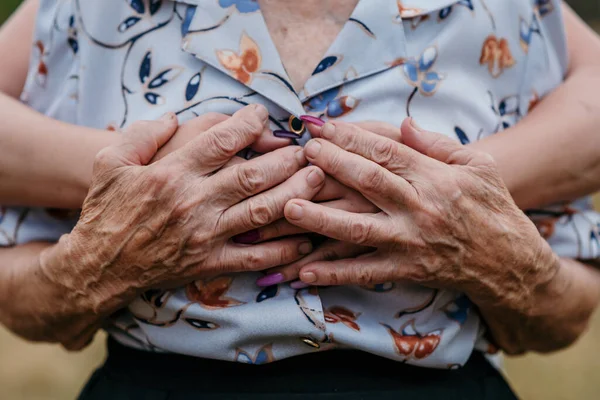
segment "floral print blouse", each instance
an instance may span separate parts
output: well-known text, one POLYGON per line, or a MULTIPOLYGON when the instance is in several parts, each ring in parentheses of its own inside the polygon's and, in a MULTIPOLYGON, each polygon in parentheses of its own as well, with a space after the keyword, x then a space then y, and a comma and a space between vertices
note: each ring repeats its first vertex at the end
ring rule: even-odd
MULTIPOLYGON (((289 117, 310 114, 328 120, 360 121, 378 120, 397 125, 410 114, 426 129, 443 133, 465 144, 513 126, 563 80, 568 62, 559 0, 362 0, 301 91, 294 91, 255 0, 41 0, 29 75, 21 100, 50 117, 76 124, 105 129, 120 129, 140 119, 155 119, 167 111, 176 112, 181 122, 211 111, 229 114, 250 103, 263 103, 270 111, 271 129, 291 131, 289 117)), ((464 364, 475 348, 486 351, 482 322, 467 297, 458 292, 431 289, 407 283, 389 283, 365 287, 351 286, 294 290, 284 284, 261 289, 254 283, 261 273, 242 273, 194 282, 175 291, 149 290, 111 320, 106 328, 120 343, 137 348, 255 364, 260 364, 310 352, 347 348, 358 349, 403 362, 426 367, 454 368, 464 364)), ((588 198, 571 203, 527 212, 559 255, 588 259, 600 256, 600 217, 592 209, 588 198)), ((0 245, 9 246, 36 240, 55 240, 73 228, 77 215, 57 210, 3 207, 0 214, 0 245)), ((296 137, 301 144, 308 138, 299 133, 296 137)))

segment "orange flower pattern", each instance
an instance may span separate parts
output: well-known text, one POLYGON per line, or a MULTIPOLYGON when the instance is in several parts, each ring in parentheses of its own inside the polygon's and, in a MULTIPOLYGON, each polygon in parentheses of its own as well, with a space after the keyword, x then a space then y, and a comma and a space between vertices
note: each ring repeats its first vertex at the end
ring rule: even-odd
POLYGON ((429 356, 436 350, 440 343, 441 339, 442 329, 441 329, 424 334, 417 332, 415 325, 415 321, 414 319, 407 322, 401 327, 399 331, 395 331, 390 325, 381 324, 387 328, 388 332, 393 338, 396 350, 400 355, 409 358, 422 359, 429 356), (412 328, 412 333, 407 332, 409 327, 412 328))
POLYGON ((237 80, 245 84, 250 84, 252 80, 252 74, 257 72, 260 67, 262 60, 259 47, 245 32, 240 39, 240 52, 238 53, 231 50, 217 50, 217 56, 219 61, 226 69, 230 71, 237 80))
POLYGON ((187 285, 186 290, 187 297, 192 301, 196 302, 204 307, 215 309, 238 306, 245 303, 235 299, 225 296, 229 290, 233 281, 233 277, 227 276, 222 276, 207 280, 197 280, 187 285))
POLYGON ((495 78, 501 75, 504 71, 504 69, 512 67, 516 62, 511 53, 508 42, 505 38, 498 38, 492 34, 486 38, 483 45, 479 62, 482 65, 487 65, 489 73, 495 78))
POLYGON ((357 314, 345 308, 340 306, 336 306, 328 309, 325 313, 325 321, 333 324, 337 323, 341 323, 346 326, 356 331, 360 331, 360 326, 356 322, 356 320, 360 314, 357 314))

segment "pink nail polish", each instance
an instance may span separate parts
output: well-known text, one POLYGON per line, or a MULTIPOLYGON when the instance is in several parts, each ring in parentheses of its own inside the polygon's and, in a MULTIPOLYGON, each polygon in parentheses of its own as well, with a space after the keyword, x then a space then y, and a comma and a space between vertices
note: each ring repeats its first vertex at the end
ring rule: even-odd
POLYGON ((256 284, 261 287, 266 287, 274 285, 283 282, 285 278, 283 274, 281 273, 277 273, 273 274, 270 274, 258 279, 257 278, 256 284))
POLYGON ((312 285, 310 285, 298 280, 291 283, 290 286, 292 289, 296 289, 297 290, 307 288, 311 286, 312 285))
POLYGON ((232 242, 239 244, 252 244, 256 242, 260 239, 260 235, 258 230, 252 230, 236 236, 232 238, 232 242))
POLYGON ((315 125, 319 127, 323 126, 325 123, 326 122, 321 119, 313 116, 307 115, 301 115, 299 119, 305 122, 307 122, 315 125))

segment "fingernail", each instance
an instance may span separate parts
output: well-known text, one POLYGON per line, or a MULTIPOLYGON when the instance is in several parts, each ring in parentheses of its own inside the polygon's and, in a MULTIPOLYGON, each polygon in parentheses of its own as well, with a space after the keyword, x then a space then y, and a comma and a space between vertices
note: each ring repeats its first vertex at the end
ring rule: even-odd
POLYGON ((293 282, 289 285, 292 289, 297 289, 297 290, 306 288, 311 286, 311 285, 298 280, 293 282))
POLYGON ((264 106, 260 104, 254 104, 253 107, 256 113, 262 120, 266 120, 267 119, 269 115, 268 111, 265 106, 264 106))
POLYGON ((232 242, 239 244, 252 244, 256 242, 260 239, 260 234, 258 230, 252 230, 236 236, 232 238, 232 242))
POLYGON ((410 120, 410 124, 415 130, 415 131, 419 132, 423 129, 416 123, 415 119, 411 117, 410 120))
POLYGON ((312 140, 308 142, 308 144, 304 147, 306 156, 310 157, 311 158, 316 158, 318 155, 320 151, 322 146, 319 142, 315 140, 312 140))
POLYGON ((317 276, 312 272, 301 272, 300 274, 300 278, 303 282, 308 283, 313 283, 317 281, 317 276))
POLYGON ((160 117, 160 120, 165 121, 172 121, 170 120, 174 119, 175 115, 173 112, 168 112, 164 114, 160 117))
POLYGON ((300 148, 295 154, 296 159, 298 162, 298 163, 303 165, 306 163, 306 159, 303 148, 300 148))
POLYGON ((330 123, 326 123, 323 127, 321 131, 321 136, 326 139, 331 139, 334 137, 335 133, 335 125, 330 123))
POLYGON ((283 130, 275 130, 274 132, 273 130, 273 135, 278 138, 282 138, 297 139, 301 137, 302 136, 289 131, 283 130))
POLYGON ((299 119, 305 122, 307 122, 311 124, 313 124, 319 127, 323 126, 325 123, 326 122, 321 119, 313 116, 307 115, 301 115, 299 119))
POLYGON ((301 244, 300 244, 298 248, 298 251, 300 255, 306 255, 311 253, 313 248, 312 243, 310 242, 305 242, 301 244))
POLYGON ((256 280, 256 284, 261 287, 266 287, 281 283, 286 279, 282 273, 273 273, 275 274, 270 274, 260 278, 256 280))
POLYGON ((291 204, 288 209, 288 217, 292 218, 293 219, 301 219, 303 215, 303 209, 300 205, 296 204, 291 204))
POLYGON ((321 185, 325 178, 325 177, 323 173, 320 169, 315 168, 308 174, 307 178, 307 182, 311 188, 315 188, 321 185))

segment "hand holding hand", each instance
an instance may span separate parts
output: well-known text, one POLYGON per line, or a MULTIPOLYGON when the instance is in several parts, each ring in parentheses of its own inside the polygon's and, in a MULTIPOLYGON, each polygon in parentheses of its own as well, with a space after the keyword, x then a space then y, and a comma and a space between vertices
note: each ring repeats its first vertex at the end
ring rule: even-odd
POLYGON ((177 128, 175 117, 171 116, 159 122, 142 122, 131 127, 123 143, 105 149, 97 155, 92 186, 83 207, 81 218, 72 233, 63 237, 58 245, 42 255, 42 267, 46 276, 70 294, 73 303, 92 302, 91 308, 99 312, 122 306, 139 293, 150 288, 177 286, 202 277, 237 271, 254 271, 292 262, 311 251, 311 244, 304 238, 290 238, 279 242, 247 247, 231 243, 231 236, 269 224, 281 218, 285 203, 294 197, 311 198, 321 189, 325 174, 317 167, 304 168, 306 161, 301 148, 289 146, 249 161, 222 168, 241 150, 257 140, 265 129, 268 114, 263 106, 249 106, 200 135, 183 147, 151 165, 147 165, 160 147, 168 141, 177 128))
POLYGON ((407 120, 402 125, 402 145, 350 124, 333 123, 311 128, 319 138, 310 142, 304 150, 308 160, 342 183, 358 191, 383 211, 370 214, 363 214, 331 209, 307 200, 292 200, 286 205, 285 218, 294 225, 338 240, 376 248, 374 252, 352 259, 311 263, 301 268, 300 277, 304 283, 314 285, 369 284, 393 281, 408 281, 431 287, 450 288, 467 293, 477 303, 524 300, 531 289, 548 282, 556 272, 556 257, 531 222, 515 205, 497 172, 493 161, 489 155, 469 149, 446 137, 419 129, 407 120))

